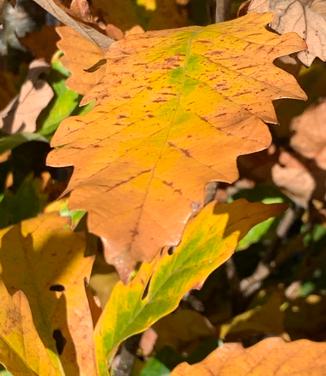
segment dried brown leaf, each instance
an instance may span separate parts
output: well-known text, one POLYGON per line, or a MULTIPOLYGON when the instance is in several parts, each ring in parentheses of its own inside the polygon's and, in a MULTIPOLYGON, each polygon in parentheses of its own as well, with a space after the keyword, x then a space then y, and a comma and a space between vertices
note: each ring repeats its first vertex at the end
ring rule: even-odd
POLYGON ((326 99, 319 104, 319 105, 308 108, 303 114, 293 120, 290 128, 295 132, 291 140, 291 146, 299 153, 303 156, 310 159, 314 159, 317 165, 322 169, 326 170, 326 99))
POLYGON ((53 26, 45 25, 38 31, 36 31, 29 33, 24 37, 20 39, 21 44, 31 51, 35 58, 39 59, 44 58, 48 62, 50 62, 52 57, 57 49, 56 44, 59 39, 59 37, 55 31, 55 29, 53 26))
POLYGON ((279 163, 272 167, 272 175, 274 183, 279 187, 284 190, 289 197, 300 206, 307 207, 308 204, 316 187, 315 181, 309 170, 297 159, 288 152, 281 152, 279 159, 279 163))
POLYGON ((2 131, 11 134, 22 131, 27 132, 34 132, 36 129, 36 121, 41 112, 49 103, 53 96, 53 91, 49 84, 42 78, 42 74, 48 70, 48 64, 43 60, 34 60, 30 65, 26 80, 22 86, 19 95, 7 105, 7 106, 0 114, 0 127, 2 131))
POLYGON ((72 15, 69 14, 69 9, 63 6, 59 0, 33 0, 38 4, 50 13, 60 21, 64 24, 71 27, 91 42, 97 45, 99 48, 106 49, 110 46, 113 40, 93 27, 79 19, 75 19, 72 15))
POLYGON ((304 38, 307 44, 307 51, 298 52, 298 58, 306 65, 310 66, 316 57, 319 57, 321 60, 326 61, 326 2, 323 0, 252 0, 249 8, 249 12, 255 12, 262 13, 271 11, 274 15, 274 19, 270 25, 273 29, 282 34, 289 32, 296 32, 300 37, 304 38))

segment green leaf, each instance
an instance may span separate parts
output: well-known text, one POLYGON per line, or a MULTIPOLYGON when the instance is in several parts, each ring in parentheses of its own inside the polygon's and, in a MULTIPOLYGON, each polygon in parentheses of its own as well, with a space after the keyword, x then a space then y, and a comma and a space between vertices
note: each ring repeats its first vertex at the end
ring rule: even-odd
POLYGON ((2 367, 0 363, 0 376, 13 376, 12 374, 3 367, 2 367))
POLYGON ((49 142, 48 141, 48 140, 41 135, 36 133, 32 133, 24 132, 1 137, 0 140, 0 154, 8 150, 14 149, 15 148, 24 143, 31 141, 49 142))
POLYGON ((170 369, 163 363, 159 360, 155 358, 150 358, 146 363, 145 367, 141 370, 140 376, 168 376, 170 373, 170 369))
MULTIPOLYGON (((281 203, 287 201, 285 196, 278 190, 274 188, 276 187, 265 185, 258 185, 252 189, 246 189, 242 190, 232 197, 230 201, 236 198, 245 198, 251 201, 260 201, 266 204, 281 203)), ((237 251, 247 250, 246 249, 253 244, 260 242, 270 231, 277 223, 279 221, 275 218, 270 218, 265 221, 254 226, 243 239, 242 238, 237 247, 237 251)))
POLYGON ((40 213, 46 203, 47 197, 45 194, 41 193, 39 181, 31 176, 29 176, 24 181, 17 191, 17 192, 6 191, 3 197, 0 201, 0 229, 10 225, 15 224, 25 219, 33 217, 40 213))
POLYGON ((107 360, 112 361, 115 352, 122 341, 135 334, 142 332, 160 318, 173 311, 178 305, 183 296, 191 289, 196 288, 207 278, 210 273, 230 258, 236 247, 238 240, 244 236, 252 226, 271 216, 274 216, 284 209, 284 205, 265 205, 261 203, 250 203, 245 200, 239 200, 233 203, 217 205, 213 203, 204 208, 196 218, 188 225, 184 234, 182 243, 175 249, 172 255, 168 254, 158 258, 151 263, 144 263, 132 281, 125 286, 121 281, 114 288, 95 329, 95 345, 100 376, 108 375, 107 360))
MULTIPOLYGON (((251 229, 249 231, 245 237, 240 241, 237 247, 237 251, 245 250, 251 245, 260 242, 264 236, 268 233, 278 220, 274 217, 266 220, 258 224, 251 229)), ((283 203, 284 201, 282 197, 269 197, 271 198, 266 198, 261 201, 266 204, 270 204, 283 203)))

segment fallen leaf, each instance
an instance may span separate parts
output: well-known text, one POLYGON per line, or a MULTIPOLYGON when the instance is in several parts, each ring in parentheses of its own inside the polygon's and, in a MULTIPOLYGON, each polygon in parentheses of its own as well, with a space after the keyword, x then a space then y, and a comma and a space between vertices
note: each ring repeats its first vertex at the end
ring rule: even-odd
POLYGON ((35 60, 30 64, 28 73, 25 81, 21 88, 19 95, 7 105, 7 106, 0 114, 0 127, 3 132, 10 134, 18 132, 28 132, 33 133, 36 129, 36 121, 41 112, 49 103, 53 96, 53 92, 50 86, 41 76, 50 68, 44 60, 35 60))
POLYGON ((180 309, 158 321, 153 327, 158 336, 155 347, 158 349, 168 346, 172 347, 177 351, 184 354, 185 346, 190 345, 194 347, 202 340, 208 337, 216 337, 216 332, 213 326, 206 317, 195 311, 184 309, 180 309))
MULTIPOLYGON (((0 41, 0 55, 4 56, 10 54, 11 49, 15 49, 21 51, 23 50, 18 38, 22 37, 27 33, 32 31, 35 27, 35 23, 30 16, 29 12, 25 8, 23 4, 19 2, 10 4, 10 2, 6 2, 2 15, 3 22, 3 26, 1 26, 0 41)), ((33 3, 30 3, 28 9, 33 11, 37 5, 33 3)))
POLYGON ((275 164, 272 168, 272 175, 274 183, 279 187, 284 190, 284 193, 300 206, 307 207, 309 202, 316 187, 315 181, 309 170, 297 159, 288 152, 283 151, 280 155, 278 164, 275 164))
POLYGON ((88 211, 89 230, 102 237, 108 262, 116 266, 124 278, 139 260, 151 260, 163 246, 173 246, 178 244, 185 224, 191 215, 202 206, 205 184, 211 181, 233 182, 238 176, 235 159, 240 155, 251 153, 269 147, 271 136, 263 120, 275 123, 276 117, 272 103, 273 99, 285 97, 304 98, 304 94, 292 76, 271 64, 278 56, 300 50, 302 42, 294 33, 282 36, 268 32, 265 27, 271 15, 250 15, 232 21, 214 25, 131 35, 113 44, 106 55, 106 73, 102 81, 86 96, 87 100, 97 99, 97 107, 82 117, 69 118, 62 123, 52 140, 53 151, 49 155, 47 163, 53 166, 75 166, 67 191, 71 193, 70 208, 82 208, 88 211))
POLYGON ((56 44, 59 39, 54 27, 48 25, 44 25, 39 31, 35 31, 27 34, 27 35, 20 39, 20 43, 30 51, 31 51, 35 58, 40 59, 45 59, 49 64, 51 61, 51 59, 57 49, 56 44))
POLYGON ((310 159, 314 159, 317 165, 322 169, 326 170, 326 100, 317 105, 309 108, 301 115, 292 120, 291 129, 295 132, 290 141, 292 148, 305 157, 310 159))
POLYGON ((226 344, 212 352, 209 356, 199 363, 192 365, 185 363, 180 364, 171 372, 171 376, 228 376, 232 375, 241 376, 249 375, 264 376, 270 376, 274 375, 283 376, 291 375, 302 376, 321 376, 325 375, 326 369, 326 359, 324 355, 326 350, 326 343, 314 342, 306 340, 300 340, 292 342, 285 342, 277 337, 272 338, 268 338, 248 348, 244 348, 241 344, 234 343, 226 344))
POLYGON ((295 32, 307 42, 307 50, 298 53, 298 58, 306 65, 310 66, 316 57, 319 57, 321 60, 326 61, 326 4, 324 0, 252 0, 249 7, 249 12, 255 12, 262 13, 271 11, 275 15, 270 27, 281 34, 289 32, 295 32))
POLYGON ((142 356, 147 357, 153 352, 158 336, 158 335, 154 329, 150 328, 143 333, 139 342, 139 350, 142 356))
MULTIPOLYGON (((73 29, 67 26, 60 27, 57 27, 56 30, 60 37, 58 44, 58 48, 63 51, 64 55, 61 59, 64 66, 72 73, 66 82, 66 85, 72 90, 84 95, 86 94, 99 83, 105 74, 105 64, 106 62, 103 50, 83 37, 73 29)), ((84 100, 83 103, 88 102, 84 100)))
MULTIPOLYGON (((50 213, 28 220, 24 221, 19 224, 0 231, 0 253, 1 279, 11 295, 18 290, 22 290, 28 299, 33 317, 33 321, 43 343, 53 354, 59 357, 65 374, 96 375, 95 362, 92 347, 93 324, 85 290, 84 280, 90 276, 93 261, 92 257, 84 258, 85 240, 83 234, 73 232, 68 226, 69 220, 61 217, 55 213, 50 213)), ((7 361, 3 363, 7 366, 7 361)))
POLYGON ((88 0, 72 0, 69 7, 69 11, 75 18, 79 18, 85 22, 95 22, 94 16, 92 14, 88 0))
POLYGON ((2 20, 2 14, 4 7, 6 4, 6 0, 0 0, 0 24, 2 20))
POLYGON ((140 25, 146 30, 156 30, 181 27, 189 25, 189 16, 186 8, 178 6, 175 0, 162 0, 158 1, 152 0, 138 0, 138 5, 137 7, 134 0, 92 0, 92 6, 94 9, 94 13, 97 13, 103 19, 106 24, 112 24, 120 28, 121 30, 126 31, 135 26, 140 25))
POLYGON ((257 335, 270 335, 278 336, 285 332, 284 325, 284 314, 281 310, 280 307, 283 302, 281 293, 276 290, 271 293, 266 299, 252 308, 242 313, 235 316, 228 322, 221 325, 219 338, 227 342, 248 338, 256 338, 257 335))
POLYGON ((134 2, 131 0, 93 0, 92 5, 95 13, 99 14, 100 18, 104 20, 105 24, 111 24, 119 28, 124 31, 128 30, 134 26, 138 25, 140 23, 139 20, 134 2))
POLYGON ((46 10, 64 24, 71 27, 91 42, 98 46, 99 48, 106 49, 110 46, 113 40, 93 27, 85 23, 81 20, 74 19, 69 13, 69 9, 63 6, 60 0, 33 0, 38 4, 46 10))
POLYGON ((187 226, 181 243, 174 251, 172 255, 168 253, 158 258, 151 263, 144 263, 134 278, 126 285, 120 281, 114 288, 95 329, 95 344, 100 376, 107 375, 107 361, 111 362, 116 349, 122 341, 133 335, 145 330, 162 317, 173 311, 178 305, 183 296, 191 289, 195 288, 205 280, 209 274, 231 257, 240 238, 244 236, 252 226, 284 210, 284 205, 266 205, 259 203, 250 203, 245 200, 239 200, 229 204, 223 204, 219 205, 213 202, 205 207, 187 226))
POLYGON ((15 96, 17 93, 17 89, 15 83, 17 81, 17 77, 13 74, 11 72, 4 70, 6 69, 1 69, 0 74, 0 111, 4 109, 15 96))
POLYGON ((18 291, 13 294, 8 292, 2 280, 0 280, 0 294, 1 300, 0 323, 0 362, 14 375, 34 376, 36 375, 65 376, 64 372, 57 355, 43 344, 34 325, 31 311, 26 297, 22 291, 18 291))

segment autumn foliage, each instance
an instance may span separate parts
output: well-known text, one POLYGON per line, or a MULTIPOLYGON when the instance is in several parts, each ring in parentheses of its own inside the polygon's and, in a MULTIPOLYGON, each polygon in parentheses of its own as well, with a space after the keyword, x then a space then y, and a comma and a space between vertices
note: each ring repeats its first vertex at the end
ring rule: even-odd
POLYGON ((323 1, 237 0, 222 1, 172 0, 24 0, 20 1, 0 0, 0 296, 2 304, 0 325, 0 375, 26 376, 191 375, 322 375, 326 373, 325 303, 326 193, 325 81, 326 73, 326 8, 323 1))

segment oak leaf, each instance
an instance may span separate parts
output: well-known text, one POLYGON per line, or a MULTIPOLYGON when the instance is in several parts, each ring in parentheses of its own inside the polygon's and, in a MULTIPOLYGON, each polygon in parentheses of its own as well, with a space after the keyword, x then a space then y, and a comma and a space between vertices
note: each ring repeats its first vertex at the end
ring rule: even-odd
POLYGON ((294 33, 281 36, 268 32, 265 27, 272 16, 251 14, 241 18, 221 24, 131 35, 113 44, 106 54, 106 73, 101 82, 86 96, 86 100, 97 99, 97 106, 85 116, 70 118, 62 123, 52 141, 53 150, 48 157, 48 164, 54 166, 74 166, 74 171, 66 193, 71 192, 70 207, 88 210, 88 224, 91 231, 102 237, 108 262, 114 264, 124 278, 137 262, 152 259, 164 245, 173 246, 179 242, 185 224, 191 215, 202 206, 205 184, 211 181, 233 182, 238 176, 236 162, 237 156, 262 150, 269 146, 272 137, 263 121, 277 122, 272 100, 283 97, 304 98, 304 94, 292 76, 273 65, 273 59, 303 49, 303 42, 294 33))
MULTIPOLYGON (((92 257, 84 258, 86 244, 83 234, 73 232, 69 227, 69 222, 55 213, 49 213, 20 223, 0 231, 0 254, 1 280, 11 295, 21 290, 28 300, 36 329, 44 345, 60 363, 65 374, 96 375, 95 364, 95 357, 92 350, 93 342, 93 324, 85 290, 85 279, 89 278, 93 262, 92 257)), ((10 370, 11 360, 5 357, 6 352, 0 351, 1 362, 10 370)), ((34 342, 24 344, 33 353, 34 342)), ((30 361, 26 358, 21 358, 25 363, 30 361)), ((45 372, 36 375, 49 375, 45 372)))
POLYGON ((270 11, 274 13, 274 18, 271 24, 271 28, 282 34, 289 32, 295 32, 306 41, 308 47, 306 51, 298 52, 298 58, 309 67, 317 56, 322 60, 326 62, 326 4, 324 0, 254 0, 250 3, 249 12, 268 12, 270 11))
POLYGON ((266 339, 248 348, 243 348, 241 344, 234 343, 226 344, 214 351, 202 361, 196 364, 192 365, 185 363, 180 364, 172 371, 171 376, 228 376, 232 375, 241 376, 249 375, 262 376, 270 376, 274 375, 283 376, 291 375, 304 376, 308 375, 315 376, 321 376, 325 375, 326 369, 326 359, 324 355, 326 350, 326 343, 314 342, 306 340, 300 340, 292 342, 284 342, 281 338, 275 337, 266 339))
POLYGON ((134 278, 126 285, 119 281, 113 290, 95 329, 95 344, 100 376, 107 375, 107 361, 111 362, 116 349, 123 340, 148 328, 159 319, 173 311, 178 305, 183 296, 191 289, 198 287, 208 276, 212 272, 231 257, 240 238, 244 236, 252 226, 283 211, 284 204, 265 205, 260 203, 251 203, 242 199, 229 204, 217 204, 213 202, 205 207, 187 226, 181 243, 175 250, 155 259, 152 263, 144 263, 134 278))
POLYGON ((322 169, 326 170, 326 100, 317 105, 309 108, 301 115, 294 119, 291 124, 291 128, 294 132, 290 142, 293 149, 294 149, 300 154, 309 159, 314 159, 317 165, 322 169))
POLYGON ((3 132, 10 134, 21 132, 26 132, 33 133, 36 129, 36 121, 42 111, 49 103, 53 96, 53 92, 51 86, 41 77, 49 68, 48 64, 40 58, 39 60, 35 60, 30 64, 28 73, 25 81, 20 90, 20 92, 7 106, 4 110, 0 112, 0 127, 3 132))
POLYGON ((303 207, 307 207, 310 200, 316 187, 316 184, 312 175, 308 168, 301 162, 288 152, 282 151, 279 157, 279 162, 273 166, 271 172, 274 183, 284 191, 294 202, 303 207))
POLYGON ((15 83, 17 79, 17 76, 10 72, 3 69, 0 72, 0 111, 4 109, 9 103, 17 93, 17 89, 15 83))
POLYGON ((7 369, 14 375, 23 376, 47 375, 52 376, 63 376, 64 373, 58 357, 49 349, 46 348, 42 342, 34 325, 30 308, 26 297, 22 291, 18 291, 11 295, 7 290, 3 282, 0 279, 0 294, 1 300, 0 323, 0 362, 6 365, 7 369))
POLYGON ((29 33, 22 38, 20 38, 20 41, 24 47, 26 47, 33 54, 35 58, 39 59, 44 58, 49 64, 51 61, 51 59, 57 49, 56 46, 56 42, 60 39, 55 30, 54 26, 44 25, 40 30, 29 33))
MULTIPOLYGON (((85 95, 102 79, 105 74, 105 64, 104 51, 96 45, 84 38, 77 32, 73 29, 67 26, 56 27, 56 31, 61 38, 57 44, 58 48, 63 51, 64 55, 61 59, 64 66, 69 70, 71 74, 66 83, 67 86, 78 93, 85 95)), ((86 103, 85 99, 82 103, 86 103)))

